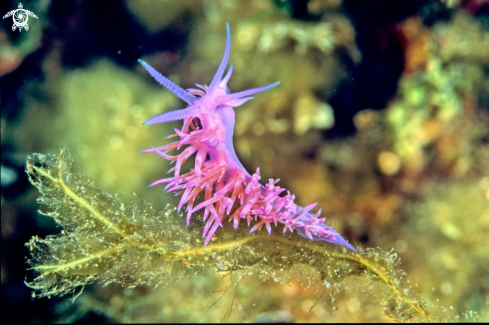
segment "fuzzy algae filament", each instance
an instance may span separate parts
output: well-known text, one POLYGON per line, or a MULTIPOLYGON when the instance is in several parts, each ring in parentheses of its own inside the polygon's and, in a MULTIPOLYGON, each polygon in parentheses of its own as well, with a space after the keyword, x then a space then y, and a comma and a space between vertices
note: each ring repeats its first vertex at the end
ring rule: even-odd
MULTIPOLYGON (((30 180, 40 191, 39 202, 47 207, 49 211, 40 213, 54 218, 64 229, 61 234, 41 239, 35 236, 26 245, 30 248, 31 256, 29 263, 38 276, 25 283, 34 290, 33 296, 47 297, 72 293, 97 280, 105 284, 114 282, 131 288, 139 285, 164 286, 174 283, 183 278, 205 272, 209 267, 245 273, 252 269, 258 270, 262 279, 270 279, 283 283, 300 279, 302 266, 306 266, 320 276, 320 283, 334 284, 338 288, 346 292, 356 290, 355 286, 346 284, 349 278, 354 277, 364 282, 381 282, 382 292, 367 292, 367 294, 382 296, 381 303, 389 316, 398 320, 436 321, 437 308, 429 307, 410 291, 406 275, 400 270, 399 261, 393 252, 385 253, 378 249, 361 249, 356 253, 337 245, 311 241, 293 234, 252 234, 227 227, 223 236, 207 246, 203 246, 200 234, 201 225, 195 222, 190 231, 175 213, 175 208, 168 207, 161 214, 154 211, 149 204, 137 199, 129 205, 122 203, 119 197, 100 192, 84 175, 71 173, 71 159, 64 148, 59 155, 47 155, 35 154, 28 158, 27 169, 30 180)), ((307 285, 316 284, 318 279, 311 275, 307 285)))

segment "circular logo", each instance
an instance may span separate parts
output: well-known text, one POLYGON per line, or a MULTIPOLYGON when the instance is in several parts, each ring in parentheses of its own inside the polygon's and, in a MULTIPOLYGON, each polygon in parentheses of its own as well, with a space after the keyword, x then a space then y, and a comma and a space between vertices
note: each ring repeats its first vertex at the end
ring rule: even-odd
POLYGON ((20 28, 24 27, 27 23, 28 19, 28 15, 24 9, 17 9, 14 14, 13 16, 13 20, 15 25, 20 28))

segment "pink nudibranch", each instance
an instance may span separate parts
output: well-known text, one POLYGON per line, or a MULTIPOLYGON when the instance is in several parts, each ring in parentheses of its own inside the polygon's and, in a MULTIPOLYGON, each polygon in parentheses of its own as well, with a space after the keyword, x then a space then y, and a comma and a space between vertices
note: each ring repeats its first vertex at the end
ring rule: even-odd
POLYGON ((155 152, 163 158, 175 163, 175 167, 171 168, 169 172, 174 172, 173 176, 154 182, 151 186, 167 183, 165 190, 169 192, 178 191, 182 196, 178 206, 179 211, 186 203, 187 224, 189 224, 192 213, 204 208, 203 219, 206 223, 203 232, 206 246, 226 217, 237 228, 242 219, 253 225, 250 232, 254 232, 264 226, 271 234, 271 224, 284 226, 283 232, 296 230, 301 236, 314 240, 321 240, 345 246, 353 251, 357 250, 332 228, 324 224, 325 218, 318 218, 322 210, 314 214, 310 212, 317 203, 302 207, 294 203, 295 196, 288 191, 285 195, 280 195, 286 190, 276 185, 278 181, 271 179, 264 187, 260 182, 259 167, 253 175, 246 171, 236 155, 233 145, 233 134, 235 122, 234 109, 252 99, 252 95, 277 86, 279 82, 231 94, 226 86, 231 77, 233 69, 231 65, 223 79, 223 75, 229 60, 231 38, 229 25, 227 25, 227 42, 222 60, 209 86, 197 84, 198 89, 183 89, 162 75, 143 60, 138 60, 153 78, 163 86, 188 104, 186 108, 163 113, 146 121, 143 125, 156 124, 179 120, 184 120, 184 126, 166 138, 180 137, 180 139, 164 146, 145 150, 141 152, 155 152), (182 164, 195 153, 195 163, 193 169, 184 174, 180 173, 182 164), (167 154, 173 150, 178 150, 185 146, 187 147, 175 156, 167 154), (202 202, 196 204, 196 198, 202 194, 204 198, 202 202))

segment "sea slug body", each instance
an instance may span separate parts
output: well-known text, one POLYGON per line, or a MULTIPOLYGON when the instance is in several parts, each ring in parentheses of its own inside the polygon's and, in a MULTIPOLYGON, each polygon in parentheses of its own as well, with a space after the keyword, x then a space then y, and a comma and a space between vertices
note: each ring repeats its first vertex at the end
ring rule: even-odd
POLYGON ((206 246, 226 217, 237 228, 241 220, 252 226, 250 233, 258 230, 264 226, 270 234, 272 225, 283 224, 283 232, 296 230, 301 236, 314 240, 321 240, 344 246, 354 251, 354 247, 332 228, 324 224, 325 218, 319 218, 321 210, 314 214, 310 212, 317 204, 300 207, 294 203, 295 195, 276 185, 278 181, 272 179, 264 186, 259 183, 260 177, 259 167, 253 175, 246 171, 236 155, 233 145, 233 134, 235 122, 234 108, 238 107, 252 99, 252 95, 277 86, 279 82, 231 94, 226 85, 231 77, 233 69, 232 64, 223 78, 229 57, 231 40, 229 25, 227 25, 227 42, 222 60, 209 86, 197 84, 198 89, 183 89, 162 75, 144 61, 138 60, 155 80, 189 105, 185 108, 164 113, 147 120, 144 125, 156 124, 179 120, 184 120, 183 127, 166 138, 179 138, 178 140, 164 146, 144 150, 141 152, 154 152, 163 158, 176 164, 170 171, 174 176, 156 181, 152 185, 166 184, 165 191, 181 193, 181 199, 178 206, 179 211, 186 204, 187 225, 193 213, 204 208, 203 218, 206 223, 203 232, 206 246), (195 162, 193 168, 188 172, 181 175, 181 166, 194 154, 195 162), (168 154, 174 149, 178 150, 185 146, 184 150, 173 156, 168 154), (203 195, 203 201, 199 203, 195 201, 199 195, 203 195))

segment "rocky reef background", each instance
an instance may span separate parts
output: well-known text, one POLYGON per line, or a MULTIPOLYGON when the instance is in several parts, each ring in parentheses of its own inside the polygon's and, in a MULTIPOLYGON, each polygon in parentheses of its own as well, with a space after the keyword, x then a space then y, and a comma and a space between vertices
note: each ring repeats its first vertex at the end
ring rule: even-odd
MULTIPOLYGON (((394 248, 401 259, 402 267, 424 300, 444 306, 448 312, 468 320, 489 320, 489 162, 489 2, 472 0, 361 1, 341 0, 101 1, 23 1, 24 8, 35 12, 39 19, 29 19, 30 31, 11 31, 12 19, 2 19, 0 34, 2 192, 1 197, 1 251, 2 320, 8 322, 188 322, 213 321, 356 322, 390 321, 380 304, 371 302, 367 290, 344 294, 333 289, 322 297, 314 285, 306 289, 297 278, 284 285, 249 275, 234 290, 227 290, 233 280, 211 270, 162 289, 149 287, 125 288, 113 284, 104 287, 93 283, 72 303, 71 296, 36 299, 25 285, 28 249, 24 244, 34 235, 41 237, 61 231, 52 220, 38 213, 37 192, 29 183, 24 169, 27 156, 34 152, 56 154, 64 145, 71 152, 75 165, 103 191, 130 198, 133 193, 151 203, 157 211, 177 202, 176 198, 146 185, 164 176, 169 166, 155 155, 141 154, 139 150, 165 143, 163 139, 180 123, 141 127, 142 122, 163 111, 181 108, 182 102, 154 82, 136 62, 139 57, 186 89, 197 83, 208 83, 221 59, 225 41, 225 24, 230 23, 232 42, 230 59, 235 71, 229 86, 234 90, 254 87, 281 80, 280 86, 257 97, 236 111, 235 149, 249 172, 260 166, 263 180, 280 177, 282 186, 294 193, 302 206, 316 201, 331 224, 355 246, 394 248)), ((0 3, 3 14, 18 7, 15 1, 0 3)))

